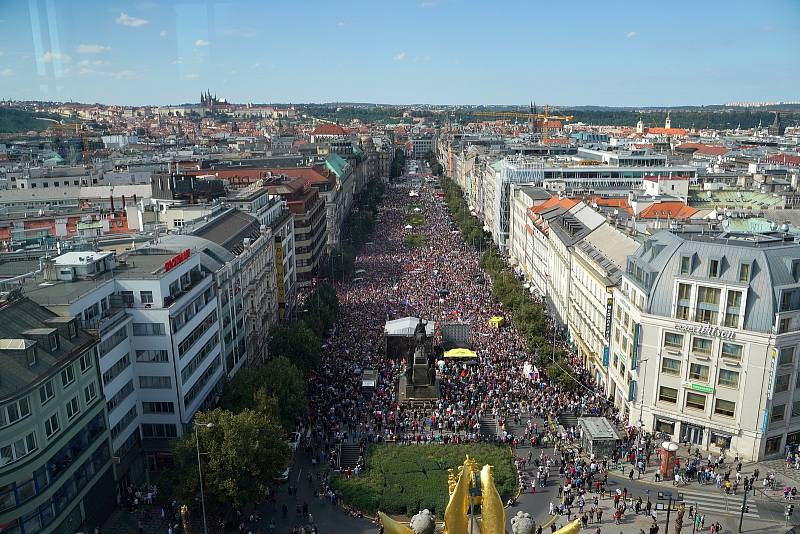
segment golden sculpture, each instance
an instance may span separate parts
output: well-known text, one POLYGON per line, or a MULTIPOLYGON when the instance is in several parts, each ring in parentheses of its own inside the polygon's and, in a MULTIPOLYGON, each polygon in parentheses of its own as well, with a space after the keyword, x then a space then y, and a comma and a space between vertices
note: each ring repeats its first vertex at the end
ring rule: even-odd
MULTIPOLYGON (((469 527, 471 513, 476 506, 480 506, 480 534, 504 534, 506 523, 505 509, 500 495, 495 485, 491 465, 485 465, 479 472, 476 461, 467 456, 456 478, 453 468, 448 470, 448 489, 450 498, 444 514, 444 528, 441 534, 470 534, 469 527)), ((394 520, 382 512, 378 512, 379 518, 386 534, 416 534, 409 526, 394 520)), ((558 530, 554 534, 578 534, 581 529, 581 520, 577 519, 558 530)))

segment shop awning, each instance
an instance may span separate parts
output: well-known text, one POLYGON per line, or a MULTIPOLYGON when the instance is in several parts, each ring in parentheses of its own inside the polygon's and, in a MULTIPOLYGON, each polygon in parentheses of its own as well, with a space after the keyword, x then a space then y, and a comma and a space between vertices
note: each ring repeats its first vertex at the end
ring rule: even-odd
POLYGON ((469 349, 465 348, 455 348, 444 352, 444 358, 476 358, 477 356, 475 352, 469 349))

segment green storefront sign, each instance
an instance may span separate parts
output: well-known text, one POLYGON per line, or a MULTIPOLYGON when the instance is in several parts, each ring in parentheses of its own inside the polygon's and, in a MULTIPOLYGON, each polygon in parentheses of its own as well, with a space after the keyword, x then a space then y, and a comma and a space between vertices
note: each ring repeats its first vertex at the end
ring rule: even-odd
POLYGON ((691 383, 689 385, 690 389, 696 391, 704 393, 714 393, 714 388, 712 387, 697 384, 691 383))

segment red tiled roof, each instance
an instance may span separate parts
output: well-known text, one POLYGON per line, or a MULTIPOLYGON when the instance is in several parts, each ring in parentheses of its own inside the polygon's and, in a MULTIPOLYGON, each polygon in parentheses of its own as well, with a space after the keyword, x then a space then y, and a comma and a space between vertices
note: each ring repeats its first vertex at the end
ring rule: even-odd
POLYGON ((639 213, 638 217, 642 219, 672 219, 685 220, 689 219, 696 214, 698 210, 676 201, 668 201, 653 204, 644 209, 639 213))
POLYGON ((705 145, 697 149, 698 150, 694 153, 698 153, 706 155, 719 156, 729 153, 729 149, 719 146, 711 146, 705 145))
POLYGON ((270 168, 269 171, 273 172, 273 174, 283 174, 295 178, 302 178, 308 180, 311 184, 318 183, 328 182, 331 174, 326 168, 318 166, 312 167, 270 168))
POLYGON ((768 162, 778 164, 792 166, 800 166, 800 156, 797 156, 785 154, 777 154, 769 157, 767 159, 768 162))
POLYGON ((646 128, 646 133, 650 134, 663 135, 668 135, 683 136, 687 135, 687 130, 682 128, 665 128, 653 127, 651 128, 646 128))
POLYGON ((312 135, 324 135, 343 136, 347 134, 345 130, 340 126, 336 124, 325 123, 318 126, 312 131, 312 135))

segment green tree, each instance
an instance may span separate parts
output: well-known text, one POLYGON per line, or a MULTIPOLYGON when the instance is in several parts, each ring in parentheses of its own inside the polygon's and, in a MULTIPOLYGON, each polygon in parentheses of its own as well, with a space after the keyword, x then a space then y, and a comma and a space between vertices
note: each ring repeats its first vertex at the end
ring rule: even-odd
POLYGON ((281 356, 269 360, 266 364, 260 367, 242 369, 225 385, 220 401, 220 407, 235 413, 248 409, 277 414, 284 429, 288 432, 295 428, 296 419, 307 412, 306 384, 302 372, 286 358, 281 356))
POLYGON ((305 374, 318 366, 320 359, 320 339, 304 321, 295 321, 286 326, 278 325, 272 327, 269 334, 268 343, 268 349, 271 357, 285 357, 305 374))
MULTIPOLYGON (((203 472, 204 493, 207 507, 214 509, 227 505, 238 507, 255 503, 264 497, 276 475, 285 469, 290 459, 290 452, 282 427, 271 414, 249 409, 236 413, 220 409, 209 412, 199 412, 194 419, 202 425, 197 427, 203 472)), ((195 503, 199 494, 199 484, 196 436, 193 430, 172 443, 175 467, 166 478, 171 492, 184 502, 195 503)), ((199 515, 199 502, 195 509, 189 504, 192 512, 199 515)))

